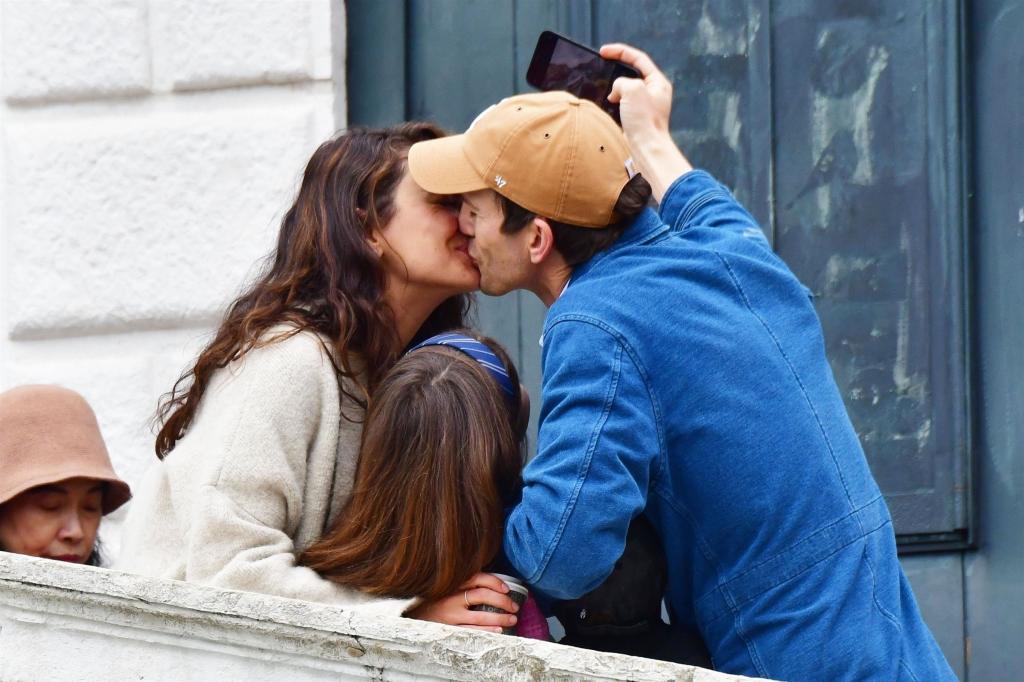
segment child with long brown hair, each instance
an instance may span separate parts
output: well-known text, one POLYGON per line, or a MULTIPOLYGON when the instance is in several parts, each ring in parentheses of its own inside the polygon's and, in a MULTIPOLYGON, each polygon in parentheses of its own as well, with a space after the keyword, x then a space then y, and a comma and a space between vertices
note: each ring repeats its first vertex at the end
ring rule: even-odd
POLYGON ((300 561, 333 581, 370 593, 391 597, 421 597, 426 604, 421 609, 432 609, 434 600, 462 589, 466 605, 473 603, 472 578, 490 564, 500 551, 505 509, 519 493, 524 438, 529 414, 529 399, 506 352, 496 341, 466 332, 454 332, 427 339, 399 360, 378 386, 370 401, 352 495, 329 532, 300 556, 300 561))

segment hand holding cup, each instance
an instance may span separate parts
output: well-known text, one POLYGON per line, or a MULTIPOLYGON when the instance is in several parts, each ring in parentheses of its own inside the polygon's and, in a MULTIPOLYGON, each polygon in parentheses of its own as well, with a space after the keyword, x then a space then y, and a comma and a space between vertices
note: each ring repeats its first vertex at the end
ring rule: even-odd
POLYGON ((518 618, 514 615, 520 608, 509 595, 511 591, 508 585, 499 578, 491 574, 482 572, 476 574, 460 587, 458 591, 435 601, 422 603, 407 614, 413 618, 498 633, 515 627, 518 618), (479 605, 486 605, 492 608, 488 611, 473 609, 479 605))
MULTIPOLYGON (((509 589, 507 596, 516 604, 516 611, 523 606, 528 597, 528 590, 522 582, 514 577, 502 574, 490 574, 503 582, 509 589)), ((489 604, 477 604, 470 606, 470 610, 498 613, 508 613, 508 611, 499 607, 489 604)), ((503 634, 515 634, 516 627, 513 625, 502 629, 503 634)), ((468 591, 466 597, 467 606, 469 604, 468 591)))

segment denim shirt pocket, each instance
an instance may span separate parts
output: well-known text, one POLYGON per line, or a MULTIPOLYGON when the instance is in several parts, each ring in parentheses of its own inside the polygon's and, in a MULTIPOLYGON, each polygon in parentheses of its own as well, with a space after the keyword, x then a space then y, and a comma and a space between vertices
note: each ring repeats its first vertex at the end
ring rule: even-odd
POLYGON ((703 625, 711 623, 723 616, 738 612, 744 604, 753 600, 765 592, 791 579, 845 547, 890 522, 888 511, 883 498, 879 496, 867 504, 815 531, 790 547, 719 583, 716 587, 696 599, 695 608, 699 623, 703 625))

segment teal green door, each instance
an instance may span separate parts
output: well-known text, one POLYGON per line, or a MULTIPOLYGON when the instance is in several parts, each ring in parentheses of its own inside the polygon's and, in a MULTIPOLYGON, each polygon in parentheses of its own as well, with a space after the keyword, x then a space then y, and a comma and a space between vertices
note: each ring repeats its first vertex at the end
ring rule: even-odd
MULTIPOLYGON (((726 182, 759 220, 776 249, 815 294, 834 374, 872 466, 893 511, 904 560, 926 618, 960 678, 1004 680, 1023 670, 1024 552, 1024 361, 1020 352, 1024 313, 1024 192, 1018 167, 1024 155, 1021 99, 1024 65, 1018 36, 1024 28, 1023 0, 679 0, 348 0, 348 93, 349 122, 373 125, 424 117, 461 132, 481 109, 508 95, 529 90, 523 77, 538 33, 551 28, 593 45, 612 40, 630 41, 648 51, 675 83, 672 131, 692 160, 726 182)), ((539 335, 545 311, 531 295, 518 293, 497 299, 480 296, 479 325, 509 346, 534 397, 539 389, 539 335)))
MULTIPOLYGON (((524 76, 538 33, 550 27, 592 44, 618 38, 646 48, 676 83, 672 129, 690 157, 729 185, 760 221, 778 251, 814 293, 826 333, 830 361, 873 468, 891 506, 905 548, 965 546, 970 540, 963 197, 959 86, 958 3, 919 0, 897 3, 742 0, 593 2, 380 0, 348 3, 348 103, 350 123, 380 124, 415 118, 429 118, 459 132, 485 107, 516 92, 529 91, 524 76)), ((510 346, 534 395, 539 385, 539 336, 544 310, 530 294, 518 293, 498 299, 481 298, 479 325, 510 346)))

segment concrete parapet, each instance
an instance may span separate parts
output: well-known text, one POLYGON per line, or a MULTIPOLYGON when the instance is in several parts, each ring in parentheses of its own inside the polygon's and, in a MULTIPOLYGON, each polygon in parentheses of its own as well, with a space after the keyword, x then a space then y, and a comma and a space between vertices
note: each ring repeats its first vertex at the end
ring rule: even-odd
POLYGON ((0 553, 0 681, 59 679, 145 680, 149 682, 195 680, 262 682, 317 680, 609 680, 721 682, 749 679, 698 668, 621 655, 594 652, 550 643, 480 632, 408 619, 371 616, 352 610, 263 595, 211 588, 175 581, 150 579, 118 572, 0 553))

